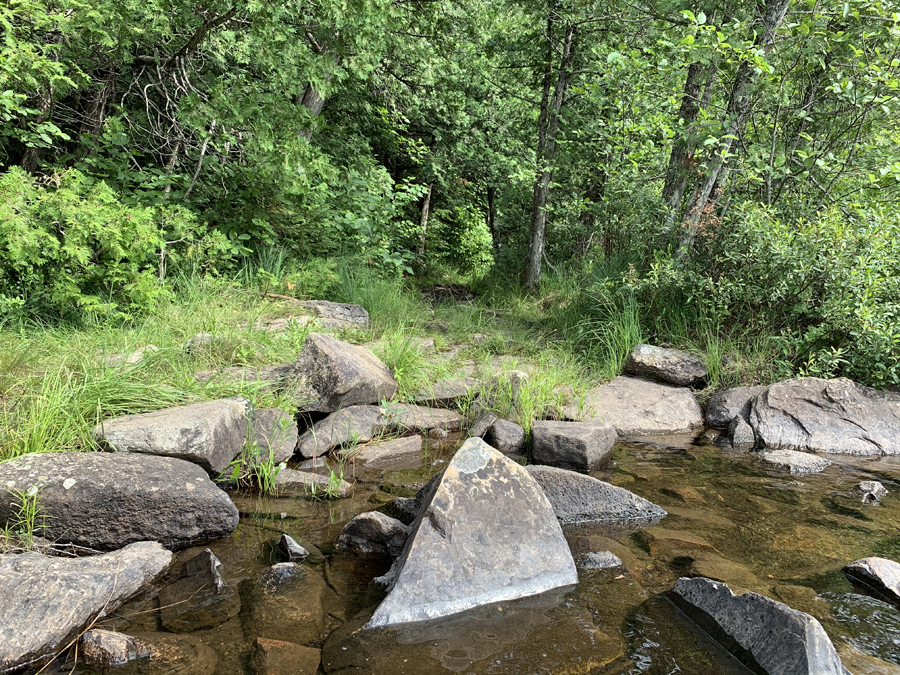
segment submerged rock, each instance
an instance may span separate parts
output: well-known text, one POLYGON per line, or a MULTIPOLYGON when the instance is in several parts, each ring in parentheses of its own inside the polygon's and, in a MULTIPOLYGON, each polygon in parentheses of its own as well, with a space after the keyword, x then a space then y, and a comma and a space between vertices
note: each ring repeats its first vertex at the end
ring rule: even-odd
POLYGON ((121 666, 140 658, 149 658, 150 650, 148 646, 131 636, 121 633, 99 629, 93 629, 86 632, 81 639, 81 656, 85 664, 95 667, 121 666))
POLYGON ((718 392, 712 395, 707 404, 705 419, 707 425, 714 428, 727 428, 735 417, 739 417, 749 421, 752 400, 767 388, 763 386, 752 386, 750 387, 738 387, 718 392))
POLYGON ((316 675, 321 661, 321 650, 284 641, 261 638, 257 638, 251 658, 251 665, 255 675, 316 675))
POLYGON ((181 548, 230 535, 238 525, 239 515, 229 496, 215 485, 204 470, 195 464, 177 459, 142 454, 83 452, 59 452, 27 455, 0 464, 0 524, 15 518, 15 510, 11 505, 11 491, 38 490, 41 514, 46 519, 39 519, 40 534, 58 543, 70 543, 108 551, 136 541, 157 541, 167 548, 181 548))
POLYGON ((383 555, 396 556, 400 554, 409 534, 409 528, 400 521, 377 511, 373 511, 360 514, 348 522, 342 530, 335 544, 336 550, 348 552, 360 555, 383 555))
POLYGON ((669 383, 684 387, 700 383, 707 375, 707 367, 702 357, 683 351, 658 347, 645 344, 638 344, 632 351, 624 366, 624 371, 629 374, 669 383))
POLYGON ((830 380, 815 378, 797 378, 771 385, 754 399, 749 420, 762 444, 769 449, 786 448, 805 451, 867 455, 887 455, 900 453, 900 394, 877 391, 857 384, 846 378, 830 380))
POLYGON ((862 481, 854 487, 854 491, 861 499, 865 503, 877 504, 880 503, 880 499, 888 494, 888 490, 878 481, 862 481))
POLYGON ((393 581, 389 593, 366 626, 370 628, 413 622, 450 615, 485 604, 535 595, 547 590, 576 583, 577 575, 571 554, 549 503, 537 484, 522 467, 478 439, 468 439, 457 452, 438 481, 433 486, 411 531, 403 552, 392 570, 393 581))
POLYGON ((235 589, 227 585, 221 573, 222 563, 208 548, 187 561, 183 566, 180 577, 174 582, 163 588, 159 594, 161 621, 163 628, 176 633, 183 633, 218 626, 239 613, 241 606, 240 598, 235 589))
POLYGON ((587 392, 583 401, 566 406, 563 412, 567 419, 588 422, 598 421, 611 423, 620 435, 652 435, 687 432, 702 426, 703 418, 700 407, 691 391, 685 388, 654 382, 642 378, 618 377, 611 382, 587 392))
POLYGON ((249 608, 248 623, 258 635, 264 635, 272 639, 304 644, 321 641, 325 618, 324 600, 328 589, 324 579, 311 569, 299 563, 289 562, 274 565, 266 570, 255 580, 248 582, 245 607, 249 608))
POLYGON ((144 541, 132 544, 115 552, 93 557, 77 558, 52 558, 36 553, 0 555, 0 672, 4 673, 29 666, 38 666, 50 660, 87 626, 112 612, 126 600, 146 587, 170 565, 173 555, 157 543, 144 541))
POLYGON ((311 389, 317 395, 317 400, 305 408, 310 411, 333 412, 349 406, 372 404, 391 399, 397 393, 398 385, 387 367, 368 349, 341 341, 325 334, 309 333, 302 351, 294 367, 294 374, 285 385, 305 389, 311 389))
POLYGON ((546 465, 569 470, 586 472, 610 456, 618 439, 618 434, 612 425, 604 422, 582 423, 572 422, 538 421, 532 426, 532 459, 535 464, 546 465))
POLYGON ((680 578, 669 595, 670 599, 694 622, 738 660, 754 672, 766 675, 851 675, 843 666, 829 638, 817 619, 756 593, 748 593, 738 596, 734 595, 726 584, 699 577, 694 579, 680 578))
POLYGON ((651 502, 624 489, 580 473, 547 466, 530 465, 524 468, 537 482, 550 503, 558 520, 565 525, 593 522, 619 523, 656 521, 666 516, 666 511, 651 502))
POLYGON ((852 584, 865 590, 867 594, 900 607, 900 564, 888 559, 876 557, 870 557, 853 562, 843 568, 844 574, 852 584))
POLYGON ((94 428, 93 435, 101 443, 120 453, 137 453, 166 456, 194 462, 215 476, 222 472, 234 458, 240 455, 247 437, 249 402, 242 398, 230 398, 170 408, 147 413, 128 415, 104 421, 94 428))
POLYGON ((765 461, 780 468, 788 469, 792 475, 807 475, 820 472, 832 464, 831 460, 808 453, 789 450, 774 450, 760 453, 760 457, 765 461))

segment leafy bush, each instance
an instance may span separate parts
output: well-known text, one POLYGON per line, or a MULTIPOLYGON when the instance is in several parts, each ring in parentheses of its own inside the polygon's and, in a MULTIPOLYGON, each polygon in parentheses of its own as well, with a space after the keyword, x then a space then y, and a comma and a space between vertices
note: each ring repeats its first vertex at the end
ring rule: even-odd
POLYGON ((161 282, 168 266, 185 256, 197 256, 209 242, 188 242, 198 234, 193 214, 178 207, 144 207, 123 205, 114 191, 105 182, 98 182, 74 169, 37 181, 18 168, 14 167, 0 177, 0 315, 18 311, 31 315, 64 317, 75 314, 122 315, 127 309, 146 310, 166 291, 161 282))
POLYGON ((745 203, 725 222, 705 222, 697 249, 691 256, 659 256, 646 274, 627 277, 625 283, 636 291, 648 308, 648 320, 659 334, 663 325, 675 323, 701 323, 710 316, 724 323, 770 331, 785 360, 798 372, 829 377, 843 375, 874 386, 900 385, 900 218, 897 214, 836 208, 820 213, 814 221, 784 222, 762 207, 745 203))

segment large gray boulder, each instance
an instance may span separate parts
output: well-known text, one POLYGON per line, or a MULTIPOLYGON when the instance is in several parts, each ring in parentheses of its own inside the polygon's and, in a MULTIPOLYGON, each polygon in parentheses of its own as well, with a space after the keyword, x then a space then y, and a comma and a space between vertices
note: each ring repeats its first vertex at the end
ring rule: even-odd
POLYGON ((565 419, 588 422, 597 421, 611 423, 620 435, 652 435, 687 432, 702 426, 703 422, 702 412, 696 399, 689 389, 650 381, 642 378, 617 377, 612 382, 589 391, 581 402, 574 402, 564 409, 565 419))
POLYGON ((247 437, 249 402, 242 398, 230 398, 187 405, 140 414, 128 415, 104 421, 94 428, 93 434, 98 442, 120 453, 139 453, 172 457, 196 463, 213 475, 221 473, 242 450, 247 437))
POLYGON ((551 507, 539 486, 522 467, 478 439, 468 439, 455 454, 439 480, 435 482, 415 523, 403 551, 389 574, 393 580, 389 592, 368 623, 369 628, 407 623, 451 615, 481 605, 539 594, 547 590, 577 583, 577 574, 573 559, 551 507))
POLYGON ((317 300, 319 301, 302 301, 298 304, 316 318, 319 324, 326 328, 334 329, 345 328, 364 328, 369 326, 370 320, 368 312, 360 305, 317 300))
POLYGON ((609 457, 612 453, 619 436, 615 428, 607 422, 578 423, 573 422, 539 421, 532 426, 532 459, 535 464, 547 465, 569 470, 586 472, 609 457))
POLYGON ((47 517, 38 519, 41 535, 58 543, 69 543, 101 550, 112 550, 137 541, 158 541, 166 548, 177 549, 230 535, 237 526, 240 515, 229 496, 215 485, 201 467, 183 460, 140 454, 85 452, 60 452, 26 455, 0 464, 0 524, 16 517, 11 491, 37 490, 41 515, 47 517))
POLYGON ((817 378, 797 378, 771 385, 753 400, 750 421, 761 444, 772 449, 780 448, 860 455, 887 455, 900 453, 900 394, 876 391, 862 386, 844 378, 829 380, 817 378))
POLYGON ((707 375, 707 367, 702 357, 683 351, 658 347, 645 344, 639 344, 632 351, 624 367, 624 372, 628 374, 669 383, 680 386, 689 386, 700 383, 707 375))
POLYGON ((56 558, 33 553, 0 556, 0 673, 8 673, 21 668, 38 666, 50 660, 83 630, 97 620, 113 612, 126 600, 146 587, 170 565, 173 555, 156 542, 138 542, 112 553, 93 557, 75 558, 56 558))
POLYGON ((741 417, 745 420, 749 420, 752 400, 767 388, 764 386, 752 386, 748 387, 738 387, 718 392, 712 395, 707 404, 705 419, 707 425, 714 428, 727 428, 735 417, 741 417))
POLYGON ((756 593, 748 593, 738 596, 734 595, 726 584, 701 577, 679 579, 669 596, 677 607, 738 660, 755 673, 766 675, 851 675, 844 667, 824 629, 813 617, 756 593))
POLYGON ((666 511, 651 502, 624 489, 583 474, 548 466, 531 465, 525 468, 539 485, 552 506, 556 516, 561 523, 567 525, 591 522, 620 523, 658 521, 667 515, 666 511))
POLYGON ((853 585, 863 589, 866 593, 900 608, 900 564, 888 559, 876 557, 870 557, 853 562, 843 568, 844 574, 853 585))
POLYGON ((350 520, 343 528, 335 544, 336 550, 362 555, 369 555, 396 556, 400 554, 409 534, 409 528, 400 521, 385 514, 375 511, 371 511, 359 515, 350 520))
POLYGON ((286 461, 293 456, 298 440, 298 427, 292 416, 281 408, 269 408, 253 410, 251 421, 250 437, 254 443, 257 453, 255 460, 263 462, 270 459, 276 464, 286 461))
POLYGON ((373 404, 393 398, 398 389, 398 384, 387 367, 368 349, 347 343, 325 334, 309 333, 302 351, 294 367, 294 373, 285 383, 285 387, 313 391, 316 397, 314 402, 306 406, 308 411, 334 412, 344 407, 365 404, 373 404))

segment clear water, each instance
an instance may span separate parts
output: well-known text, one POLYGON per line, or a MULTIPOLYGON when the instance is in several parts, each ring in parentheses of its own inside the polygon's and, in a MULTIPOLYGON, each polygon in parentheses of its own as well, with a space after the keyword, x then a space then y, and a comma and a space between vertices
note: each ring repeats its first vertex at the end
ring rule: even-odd
MULTIPOLYGON (((355 474, 356 486, 353 498, 330 503, 298 499, 261 499, 254 495, 233 495, 242 517, 235 535, 208 545, 224 564, 227 580, 241 588, 244 605, 239 615, 219 626, 193 633, 215 652, 217 661, 209 670, 224 675, 250 674, 250 657, 256 637, 269 637, 247 603, 253 599, 243 589, 280 558, 274 545, 284 531, 314 552, 305 566, 328 584, 323 607, 323 667, 328 672, 395 675, 468 674, 670 674, 714 675, 747 672, 684 621, 663 595, 680 575, 699 574, 718 577, 736 590, 750 590, 772 597, 818 618, 839 648, 846 644, 893 664, 900 664, 900 611, 885 603, 855 594, 840 572, 842 566, 863 556, 878 555, 900 560, 900 458, 833 457, 835 464, 819 475, 798 478, 764 465, 756 456, 726 452, 702 440, 665 437, 650 443, 621 443, 611 464, 595 474, 661 505, 671 514, 653 528, 580 527, 565 530, 573 552, 610 549, 624 561, 624 568, 581 572, 578 586, 536 598, 479 609, 445 621, 393 629, 359 631, 374 607, 367 584, 388 569, 390 560, 366 560, 331 552, 342 526, 358 513, 374 509, 396 496, 410 496, 453 455, 459 438, 429 448, 422 467, 355 474), (879 505, 863 505, 851 492, 859 480, 880 480, 892 493, 879 505)), ((100 626, 129 633, 153 633, 161 630, 153 591, 120 609, 100 626)), ((854 675, 883 672, 884 663, 854 669, 854 675)), ((296 597, 298 605, 311 602, 309 597, 296 597)))

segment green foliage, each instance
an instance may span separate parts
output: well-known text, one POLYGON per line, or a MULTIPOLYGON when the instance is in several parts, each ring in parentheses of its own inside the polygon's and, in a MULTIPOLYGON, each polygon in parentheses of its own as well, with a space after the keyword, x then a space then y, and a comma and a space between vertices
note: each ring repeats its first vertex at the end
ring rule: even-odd
POLYGON ((200 244, 172 248, 170 240, 184 240, 197 234, 193 215, 177 207, 164 208, 128 207, 122 204, 110 187, 74 170, 41 182, 35 181, 16 167, 0 177, 0 314, 16 310, 32 315, 68 316, 81 314, 122 315, 129 309, 146 310, 167 292, 161 281, 166 264, 176 263, 184 256, 202 255, 200 244))
POLYGON ((46 516, 42 513, 40 505, 40 490, 37 484, 26 490, 10 490, 9 493, 13 500, 10 504, 13 508, 12 517, 0 531, 0 553, 18 552, 31 550, 34 546, 34 538, 43 531, 46 516))

